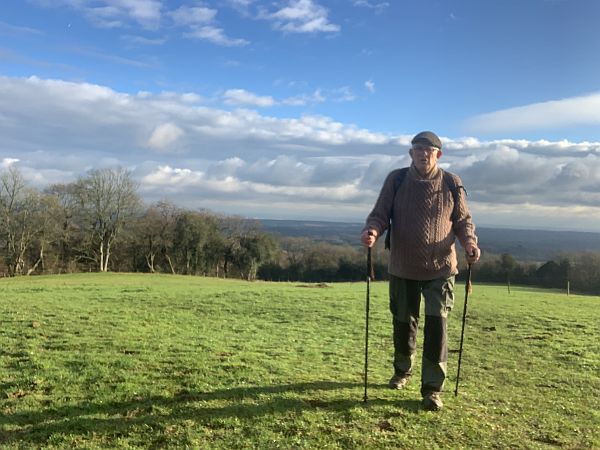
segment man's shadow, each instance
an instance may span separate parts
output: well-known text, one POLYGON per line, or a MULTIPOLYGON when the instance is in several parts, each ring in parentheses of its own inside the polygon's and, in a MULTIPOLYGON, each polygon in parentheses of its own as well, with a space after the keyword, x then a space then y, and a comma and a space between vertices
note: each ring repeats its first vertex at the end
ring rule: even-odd
MULTIPOLYGON (((343 414, 352 408, 377 405, 391 405, 409 412, 418 412, 420 403, 416 400, 402 399, 393 400, 372 398, 365 404, 362 397, 362 384, 321 381, 304 383, 249 387, 239 387, 202 392, 181 391, 173 396, 136 397, 130 400, 103 403, 84 403, 56 408, 50 408, 34 412, 25 412, 0 416, 0 425, 4 428, 20 428, 15 431, 4 431, 0 436, 0 444, 44 444, 53 434, 86 435, 94 433, 126 436, 132 427, 138 428, 144 424, 155 428, 167 422, 191 420, 209 425, 224 419, 234 417, 244 420, 280 413, 301 413, 307 410, 324 409, 336 414, 343 414), (346 391, 332 399, 328 391, 346 391), (214 406, 209 403, 218 403, 229 402, 224 406, 214 406), (93 417, 100 415, 108 418, 93 417)), ((372 388, 381 388, 373 384, 372 388)))

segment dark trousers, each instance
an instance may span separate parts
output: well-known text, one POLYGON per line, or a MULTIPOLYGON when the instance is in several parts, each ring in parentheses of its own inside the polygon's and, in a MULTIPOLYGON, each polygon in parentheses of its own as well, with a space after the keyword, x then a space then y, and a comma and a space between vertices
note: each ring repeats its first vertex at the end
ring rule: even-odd
POLYGON ((447 316, 454 303, 454 277, 445 278, 423 281, 404 279, 390 275, 390 310, 393 316, 394 368, 396 374, 412 374, 416 350, 416 342, 420 312, 421 295, 425 300, 425 316, 424 339, 421 376, 421 392, 424 396, 427 392, 442 392, 447 370, 447 316))

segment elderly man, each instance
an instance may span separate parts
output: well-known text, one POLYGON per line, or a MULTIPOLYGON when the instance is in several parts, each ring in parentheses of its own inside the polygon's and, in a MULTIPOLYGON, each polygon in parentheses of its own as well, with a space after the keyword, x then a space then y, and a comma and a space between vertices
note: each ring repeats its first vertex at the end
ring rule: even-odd
POLYGON ((389 386, 394 389, 401 389, 405 387, 412 373, 415 354, 421 296, 425 299, 424 345, 422 358, 421 391, 424 409, 434 411, 441 409, 443 405, 441 397, 447 370, 447 316, 454 303, 454 277, 458 273, 455 241, 456 237, 464 249, 468 263, 475 263, 481 255, 475 230, 465 199, 465 190, 459 177, 439 168, 437 162, 442 155, 442 143, 437 135, 428 130, 414 136, 409 153, 412 160, 410 167, 392 171, 387 177, 373 209, 367 218, 361 237, 362 244, 371 248, 384 231, 388 230, 390 254, 388 271, 390 275, 389 291, 391 312, 393 316, 394 370, 389 386))

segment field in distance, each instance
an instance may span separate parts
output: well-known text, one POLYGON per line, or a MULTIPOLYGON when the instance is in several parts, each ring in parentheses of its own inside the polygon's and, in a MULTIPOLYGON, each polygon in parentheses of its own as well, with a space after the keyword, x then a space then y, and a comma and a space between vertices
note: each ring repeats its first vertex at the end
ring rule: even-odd
MULTIPOLYGON (((481 246, 484 252, 496 254, 509 253, 520 261, 537 261, 544 262, 554 257, 561 252, 600 251, 600 233, 585 232, 518 229, 483 227, 477 227, 477 232, 481 246)), ((264 230, 281 236, 298 237, 305 237, 319 241, 323 241, 335 244, 347 244, 353 246, 359 246, 359 235, 364 225, 363 223, 285 220, 273 220, 261 219, 260 221, 264 230)))
POLYGON ((182 276, 130 274, 78 274, 1 279, 0 309, 0 447, 4 449, 31 448, 209 448, 213 449, 260 448, 362 449, 369 448, 600 448, 598 425, 600 421, 600 330, 598 326, 599 297, 571 296, 547 290, 513 287, 509 296, 505 287, 475 284, 469 303, 459 397, 453 396, 464 287, 457 286, 456 305, 449 322, 450 342, 449 381, 444 399, 446 408, 437 414, 421 411, 418 376, 402 392, 385 388, 391 373, 391 324, 387 303, 387 284, 373 283, 371 296, 369 402, 363 404, 364 325, 365 283, 315 284, 250 282, 182 276))

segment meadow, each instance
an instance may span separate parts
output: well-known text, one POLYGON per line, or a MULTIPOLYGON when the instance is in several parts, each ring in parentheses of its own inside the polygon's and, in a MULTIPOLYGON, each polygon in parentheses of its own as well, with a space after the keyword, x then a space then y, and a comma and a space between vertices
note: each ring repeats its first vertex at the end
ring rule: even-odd
POLYGON ((130 274, 78 274, 0 279, 0 449, 35 448, 58 449, 75 448, 312 449, 459 448, 600 448, 600 297, 569 295, 560 292, 511 286, 510 296, 506 287, 474 284, 469 306, 458 398, 453 396, 465 286, 457 284, 455 308, 449 320, 450 345, 449 378, 444 397, 445 409, 436 413, 421 411, 418 376, 402 391, 392 391, 385 386, 392 373, 391 326, 385 282, 371 283, 369 402, 363 403, 364 317, 366 283, 315 284, 250 282, 183 276, 130 274))

